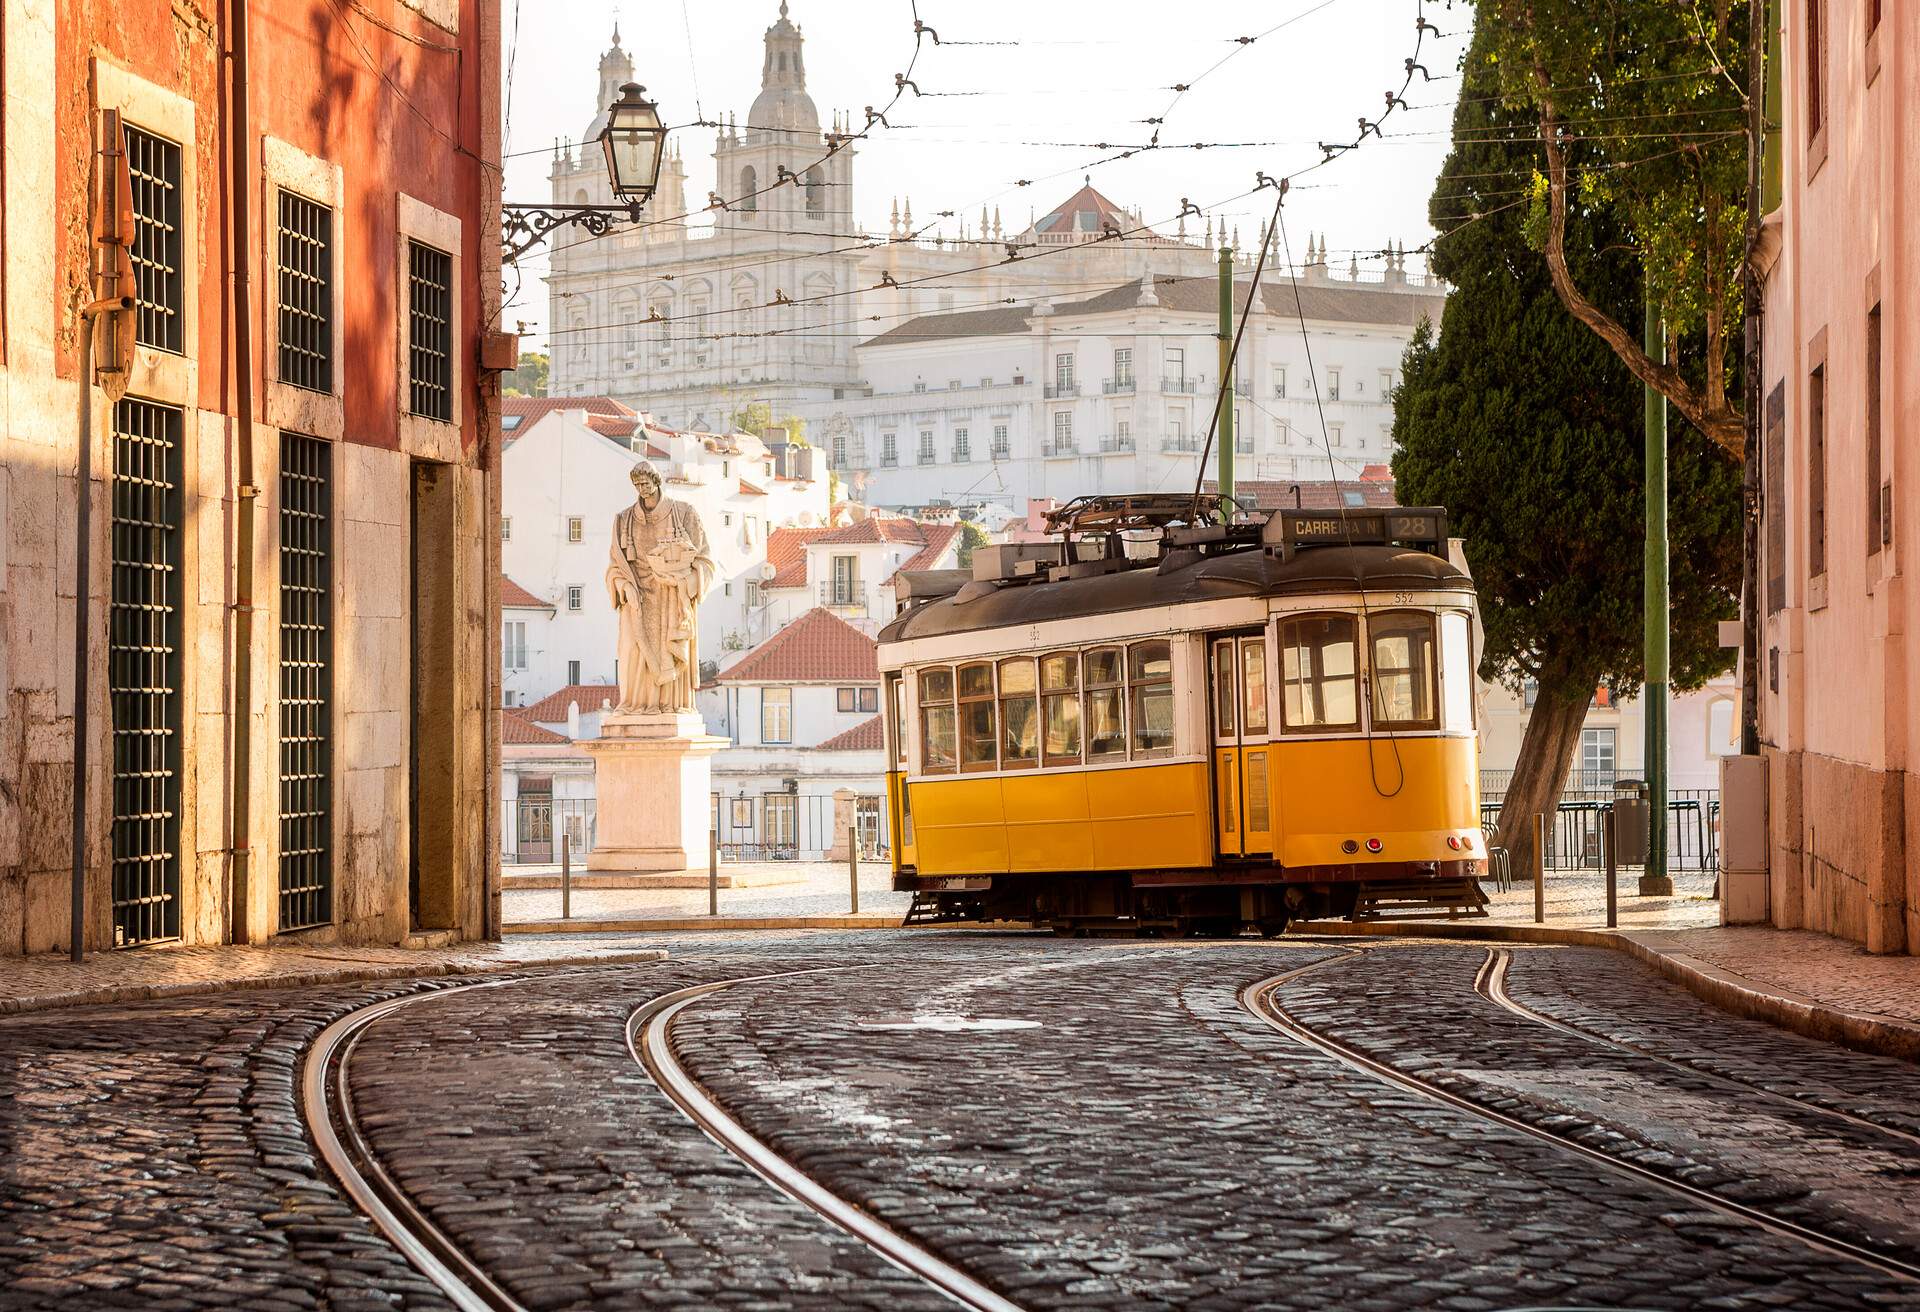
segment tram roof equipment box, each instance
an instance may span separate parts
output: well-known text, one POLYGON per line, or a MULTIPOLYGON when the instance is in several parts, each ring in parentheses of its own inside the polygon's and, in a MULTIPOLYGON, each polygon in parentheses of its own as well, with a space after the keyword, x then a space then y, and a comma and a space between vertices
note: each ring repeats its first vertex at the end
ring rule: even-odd
POLYGON ((1316 510, 1282 508, 1271 513, 1262 535, 1263 546, 1277 548, 1285 559, 1304 547, 1399 545, 1444 557, 1447 553, 1447 515, 1444 507, 1369 507, 1316 510))

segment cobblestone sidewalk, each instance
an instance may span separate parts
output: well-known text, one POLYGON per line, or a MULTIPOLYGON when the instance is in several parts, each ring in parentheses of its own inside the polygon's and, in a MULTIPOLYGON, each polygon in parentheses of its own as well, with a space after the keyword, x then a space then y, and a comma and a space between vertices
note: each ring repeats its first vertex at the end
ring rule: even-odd
POLYGON ((255 946, 156 948, 90 954, 79 966, 55 954, 7 959, 0 969, 0 1015, 77 1005, 124 1002, 244 989, 286 988, 498 970, 541 965, 598 964, 653 960, 665 955, 659 948, 606 939, 583 942, 538 937, 509 939, 502 943, 469 943, 446 948, 255 946))

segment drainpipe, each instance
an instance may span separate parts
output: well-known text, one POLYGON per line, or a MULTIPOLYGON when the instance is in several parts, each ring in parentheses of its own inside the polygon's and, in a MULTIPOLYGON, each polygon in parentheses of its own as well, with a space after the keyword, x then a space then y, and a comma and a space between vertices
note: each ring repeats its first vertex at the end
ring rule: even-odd
POLYGON ((228 0, 228 126, 234 358, 236 378, 235 489, 236 519, 236 572, 233 611, 234 670, 231 721, 232 762, 230 816, 229 938, 235 945, 249 942, 252 707, 251 689, 254 616, 254 539, 257 487, 253 483, 253 353, 250 284, 251 250, 247 38, 247 0, 228 0))

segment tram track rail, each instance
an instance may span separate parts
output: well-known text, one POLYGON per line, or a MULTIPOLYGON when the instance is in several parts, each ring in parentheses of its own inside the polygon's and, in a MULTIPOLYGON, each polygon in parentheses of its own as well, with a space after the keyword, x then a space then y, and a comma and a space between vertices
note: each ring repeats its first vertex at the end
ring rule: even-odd
POLYGON ((849 966, 757 976, 691 986, 663 995, 636 1010, 627 1022, 628 1049, 664 1093, 702 1132, 773 1186, 862 1243, 891 1264, 915 1276, 957 1304, 981 1312, 1022 1312, 1022 1308, 854 1203, 839 1196, 750 1131, 732 1115, 686 1070, 672 1047, 672 1025, 683 1012, 702 1000, 735 986, 831 971, 869 969, 873 967, 849 966))
POLYGON ((1754 1096, 1840 1121, 1871 1133, 1896 1139, 1920 1149, 1920 1135, 1861 1115, 1770 1088, 1739 1077, 1705 1069, 1668 1057, 1635 1043, 1607 1035, 1584 1025, 1550 1016, 1512 997, 1506 980, 1515 955, 1510 949, 1492 946, 1475 979, 1475 990, 1481 997, 1516 1016, 1599 1047, 1622 1051, 1699 1079, 1754 1096))
POLYGON ((1920 1265, 1728 1198, 1583 1143, 1573 1137, 1481 1103, 1364 1051, 1299 1019, 1278 999, 1279 990, 1309 974, 1356 960, 1360 954, 1325 959, 1251 983, 1240 990, 1239 1002, 1246 1011, 1284 1036, 1348 1068, 1401 1091, 1509 1131, 1523 1135, 1665 1193, 1679 1197, 1699 1208, 1738 1220, 1769 1233, 1901 1279, 1920 1282, 1920 1265))

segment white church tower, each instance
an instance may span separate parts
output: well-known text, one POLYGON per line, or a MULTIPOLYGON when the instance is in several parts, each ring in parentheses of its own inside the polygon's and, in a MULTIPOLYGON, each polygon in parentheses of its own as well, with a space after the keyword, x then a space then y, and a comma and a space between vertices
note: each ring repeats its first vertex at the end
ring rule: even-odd
MULTIPOLYGON (((802 32, 788 17, 788 4, 780 4, 778 20, 766 30, 761 89, 753 103, 743 129, 733 123, 719 133, 714 154, 719 194, 727 199, 734 223, 761 225, 769 229, 841 235, 853 233, 852 148, 849 144, 827 157, 827 141, 815 104, 807 92, 802 32)), ((846 125, 836 120, 829 131, 843 133, 846 125)))

